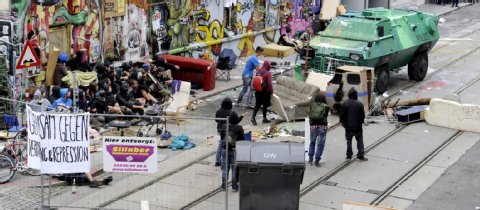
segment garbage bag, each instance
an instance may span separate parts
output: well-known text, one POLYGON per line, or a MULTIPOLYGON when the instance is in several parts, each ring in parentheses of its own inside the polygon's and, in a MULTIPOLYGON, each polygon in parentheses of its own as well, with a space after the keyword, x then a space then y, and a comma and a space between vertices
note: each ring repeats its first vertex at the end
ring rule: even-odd
POLYGON ((175 150, 180 149, 190 149, 196 146, 194 143, 189 142, 189 138, 188 135, 184 134, 182 134, 180 135, 175 137, 172 142, 168 147, 169 148, 175 151, 175 150))

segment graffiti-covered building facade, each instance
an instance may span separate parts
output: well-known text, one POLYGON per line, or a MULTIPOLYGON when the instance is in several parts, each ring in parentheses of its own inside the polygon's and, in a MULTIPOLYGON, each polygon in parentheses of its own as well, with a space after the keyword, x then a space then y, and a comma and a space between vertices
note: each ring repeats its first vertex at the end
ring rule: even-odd
POLYGON ((282 19, 280 11, 288 10, 296 19, 300 18, 295 13, 295 2, 283 2, 279 0, 166 0, 162 1, 146 0, 54 0, 42 1, 41 5, 37 0, 10 0, 7 5, 2 5, 0 12, 0 27, 2 33, 0 39, 6 42, 0 42, 0 53, 14 58, 19 56, 21 47, 27 40, 31 42, 42 63, 46 66, 49 52, 55 47, 66 53, 71 54, 80 49, 86 49, 91 63, 106 59, 119 62, 140 60, 158 54, 168 53, 195 57, 199 54, 207 53, 218 54, 225 48, 233 49, 238 56, 246 56, 254 53, 254 47, 277 41, 281 27, 287 23, 288 19, 282 19))

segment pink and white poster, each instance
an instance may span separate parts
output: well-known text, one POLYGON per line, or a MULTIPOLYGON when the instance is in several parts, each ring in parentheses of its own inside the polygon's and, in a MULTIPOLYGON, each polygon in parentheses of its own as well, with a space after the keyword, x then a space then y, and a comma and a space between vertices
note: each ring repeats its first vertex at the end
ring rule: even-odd
POLYGON ((120 136, 105 136, 103 139, 103 165, 104 171, 114 172, 137 173, 153 173, 157 172, 157 142, 155 138, 120 136))

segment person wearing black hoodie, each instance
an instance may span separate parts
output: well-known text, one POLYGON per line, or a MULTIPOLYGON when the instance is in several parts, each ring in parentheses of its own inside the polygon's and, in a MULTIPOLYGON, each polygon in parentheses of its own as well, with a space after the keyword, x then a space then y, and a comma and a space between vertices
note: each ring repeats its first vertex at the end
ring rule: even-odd
POLYGON ((88 57, 83 50, 78 50, 77 52, 76 50, 75 56, 74 58, 67 62, 67 66, 73 71, 78 70, 83 72, 92 71, 92 67, 89 65, 88 61, 88 57))
POLYGON ((53 87, 51 91, 51 95, 50 93, 48 99, 51 104, 55 102, 54 101, 58 99, 59 97, 60 99, 60 88, 61 90, 60 86, 57 85, 53 86, 53 87))
MULTIPOLYGON (((230 139, 226 138, 227 139, 221 141, 222 148, 225 148, 228 142, 228 151, 222 150, 222 157, 226 157, 228 154, 228 162, 222 160, 222 184, 221 186, 223 190, 226 190, 228 175, 231 167, 232 171, 232 186, 233 192, 238 192, 238 184, 236 174, 236 170, 234 166, 235 162, 235 143, 238 141, 244 140, 244 129, 240 124, 239 126, 240 118, 237 113, 232 111, 229 116, 229 135, 230 139)), ((226 126, 228 125, 223 125, 222 131, 226 136, 226 126)))
MULTIPOLYGON (((222 132, 226 123, 226 120, 221 120, 230 116, 231 111, 232 113, 233 102, 231 98, 227 97, 222 100, 220 109, 217 110, 215 116, 217 124, 217 132, 220 136, 220 141, 224 140, 226 135, 225 132, 222 132)), ((222 145, 219 143, 217 148, 215 166, 221 166, 222 149, 222 145)), ((243 118, 242 114, 239 118, 239 122, 241 122, 243 118)))
POLYGON ((345 135, 347 142, 347 150, 346 154, 347 156, 347 160, 351 159, 353 154, 352 147, 352 140, 354 135, 357 142, 357 147, 358 151, 357 156, 358 160, 367 161, 368 159, 364 157, 364 151, 363 134, 362 125, 364 121, 365 117, 364 106, 358 99, 357 91, 353 88, 351 88, 348 93, 348 99, 342 105, 342 109, 340 117, 340 121, 342 125, 345 129, 345 135))

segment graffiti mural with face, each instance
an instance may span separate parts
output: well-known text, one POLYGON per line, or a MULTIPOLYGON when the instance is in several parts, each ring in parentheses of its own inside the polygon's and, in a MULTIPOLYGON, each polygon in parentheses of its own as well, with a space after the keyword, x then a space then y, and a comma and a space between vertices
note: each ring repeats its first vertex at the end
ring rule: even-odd
POLYGON ((160 5, 155 5, 151 10, 151 16, 150 14, 151 22, 151 26, 154 45, 152 46, 154 53, 160 52, 164 52, 164 51, 169 49, 170 42, 170 38, 168 34, 169 26, 167 25, 167 21, 169 17, 168 5, 164 4, 158 4, 160 5))
POLYGON ((124 45, 126 45, 127 50, 125 58, 125 61, 138 60, 142 59, 142 57, 149 55, 147 44, 147 32, 148 26, 146 13, 144 9, 134 4, 128 4, 127 18, 125 18, 123 23, 125 31, 124 34, 124 45))

